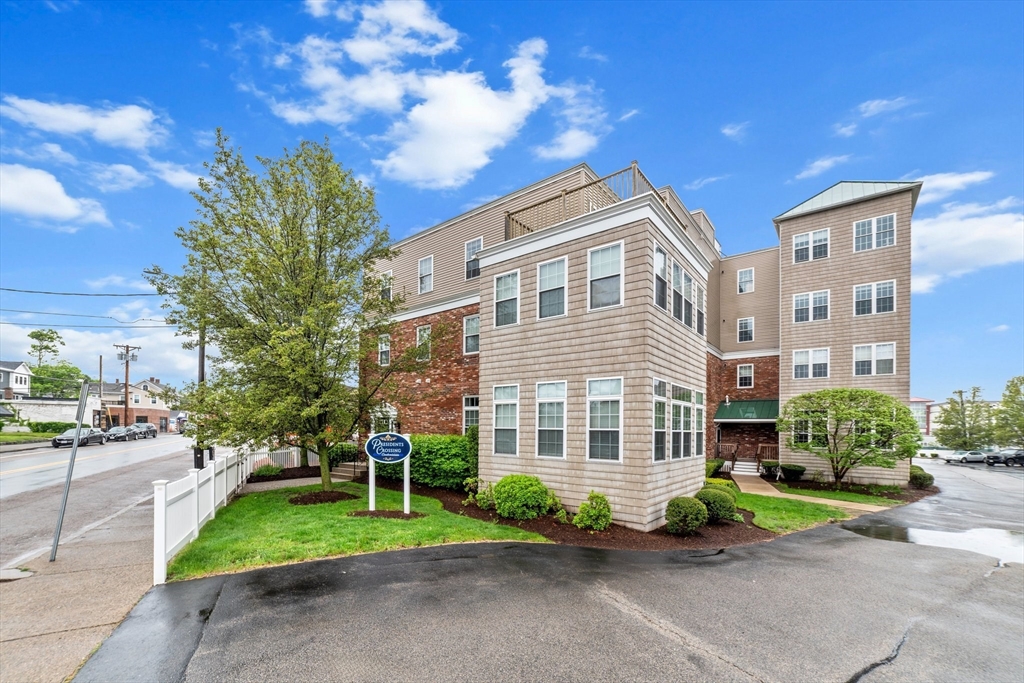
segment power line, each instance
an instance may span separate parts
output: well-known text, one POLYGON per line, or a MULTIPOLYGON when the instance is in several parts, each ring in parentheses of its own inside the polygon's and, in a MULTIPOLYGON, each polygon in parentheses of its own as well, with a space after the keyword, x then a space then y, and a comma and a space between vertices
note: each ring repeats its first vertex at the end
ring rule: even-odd
POLYGON ((166 322, 164 319, 142 318, 131 321, 126 321, 120 320, 112 316, 105 316, 81 314, 74 314, 57 312, 37 311, 24 310, 16 309, 0 308, 0 311, 8 312, 43 315, 104 319, 108 319, 123 324, 132 324, 145 321, 156 322, 166 322))
POLYGON ((158 293, 149 293, 143 292, 131 294, 127 293, 83 293, 46 291, 5 288, 0 287, 0 291, 47 295, 62 296, 97 297, 130 297, 153 296, 163 296, 158 293))
MULTIPOLYGON (((94 329, 98 328, 109 329, 121 329, 125 330, 138 329, 168 328, 178 326, 172 323, 168 323, 163 325, 83 325, 57 324, 58 327, 78 329, 94 329)), ((0 325, 29 326, 24 322, 20 322, 0 321, 0 325)), ((38 325, 43 323, 34 323, 38 325)))

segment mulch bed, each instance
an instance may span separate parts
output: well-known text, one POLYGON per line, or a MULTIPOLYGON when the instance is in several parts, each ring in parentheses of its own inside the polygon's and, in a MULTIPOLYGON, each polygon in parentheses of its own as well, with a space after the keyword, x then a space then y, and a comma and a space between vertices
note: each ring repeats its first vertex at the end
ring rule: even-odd
MULTIPOLYGON (((866 495, 872 495, 903 503, 912 503, 940 492, 940 488, 933 486, 923 489, 908 487, 899 493, 872 492, 865 487, 857 485, 844 486, 839 490, 866 495)), ((807 491, 810 496, 816 491, 836 491, 832 484, 807 481, 788 482, 783 479, 781 483, 785 483, 789 488, 807 491)), ((775 478, 761 477, 770 483, 775 483, 775 478)))
POLYGON ((250 475, 247 480, 247 483, 256 483, 314 477, 320 477, 321 474, 319 466, 308 466, 306 467, 299 467, 285 468, 279 475, 265 476, 250 475))
POLYGON ((421 518, 426 515, 416 512, 410 512, 407 516, 403 511, 393 510, 377 510, 373 511, 367 510, 361 510, 350 512, 348 516, 396 519, 412 519, 421 518))
MULTIPOLYGON (((723 521, 703 527, 691 536, 678 536, 670 534, 662 528, 649 532, 643 532, 616 524, 601 532, 582 530, 571 524, 561 524, 551 516, 521 521, 504 519, 491 510, 482 510, 472 504, 463 506, 467 494, 439 488, 428 487, 411 483, 411 493, 439 500, 446 511, 494 523, 518 527, 541 535, 554 543, 608 549, 641 550, 716 549, 773 540, 778 535, 751 525, 752 513, 740 510, 746 523, 723 521)), ((378 478, 377 487, 402 491, 402 482, 378 478)), ((365 474, 354 482, 365 484, 369 481, 365 474)))
POLYGON ((296 505, 311 505, 325 503, 333 503, 341 501, 357 499, 359 497, 343 491, 334 490, 330 491, 324 491, 320 490, 306 493, 294 496, 289 499, 289 503, 296 505))

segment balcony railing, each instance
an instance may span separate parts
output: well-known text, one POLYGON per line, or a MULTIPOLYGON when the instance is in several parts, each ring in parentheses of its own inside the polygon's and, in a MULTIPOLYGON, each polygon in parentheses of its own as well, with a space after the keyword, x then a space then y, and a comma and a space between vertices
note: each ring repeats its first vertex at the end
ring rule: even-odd
POLYGON ((560 222, 593 212, 624 200, 647 193, 652 193, 665 203, 653 186, 634 161, 629 167, 576 188, 563 191, 558 195, 515 211, 506 213, 505 230, 506 241, 547 228, 560 222))

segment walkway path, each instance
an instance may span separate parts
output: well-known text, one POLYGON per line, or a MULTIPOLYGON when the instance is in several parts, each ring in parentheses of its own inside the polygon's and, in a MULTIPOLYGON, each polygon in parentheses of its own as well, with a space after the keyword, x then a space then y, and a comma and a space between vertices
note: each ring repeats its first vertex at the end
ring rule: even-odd
POLYGON ((785 493, 778 490, 759 476, 737 474, 733 473, 731 477, 743 493, 790 499, 813 503, 822 504, 840 508, 856 515, 884 511, 890 509, 889 506, 882 506, 837 500, 820 498, 809 496, 785 493))

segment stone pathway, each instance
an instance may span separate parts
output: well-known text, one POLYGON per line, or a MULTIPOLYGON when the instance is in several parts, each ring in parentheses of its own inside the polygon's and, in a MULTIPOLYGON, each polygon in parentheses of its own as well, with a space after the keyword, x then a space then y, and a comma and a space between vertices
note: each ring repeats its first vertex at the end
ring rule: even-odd
POLYGON ((786 493, 781 492, 758 476, 732 473, 732 478, 739 488, 741 492, 745 493, 796 500, 807 502, 827 505, 840 508, 857 516, 862 514, 885 511, 891 508, 887 506, 883 506, 829 499, 786 493))

